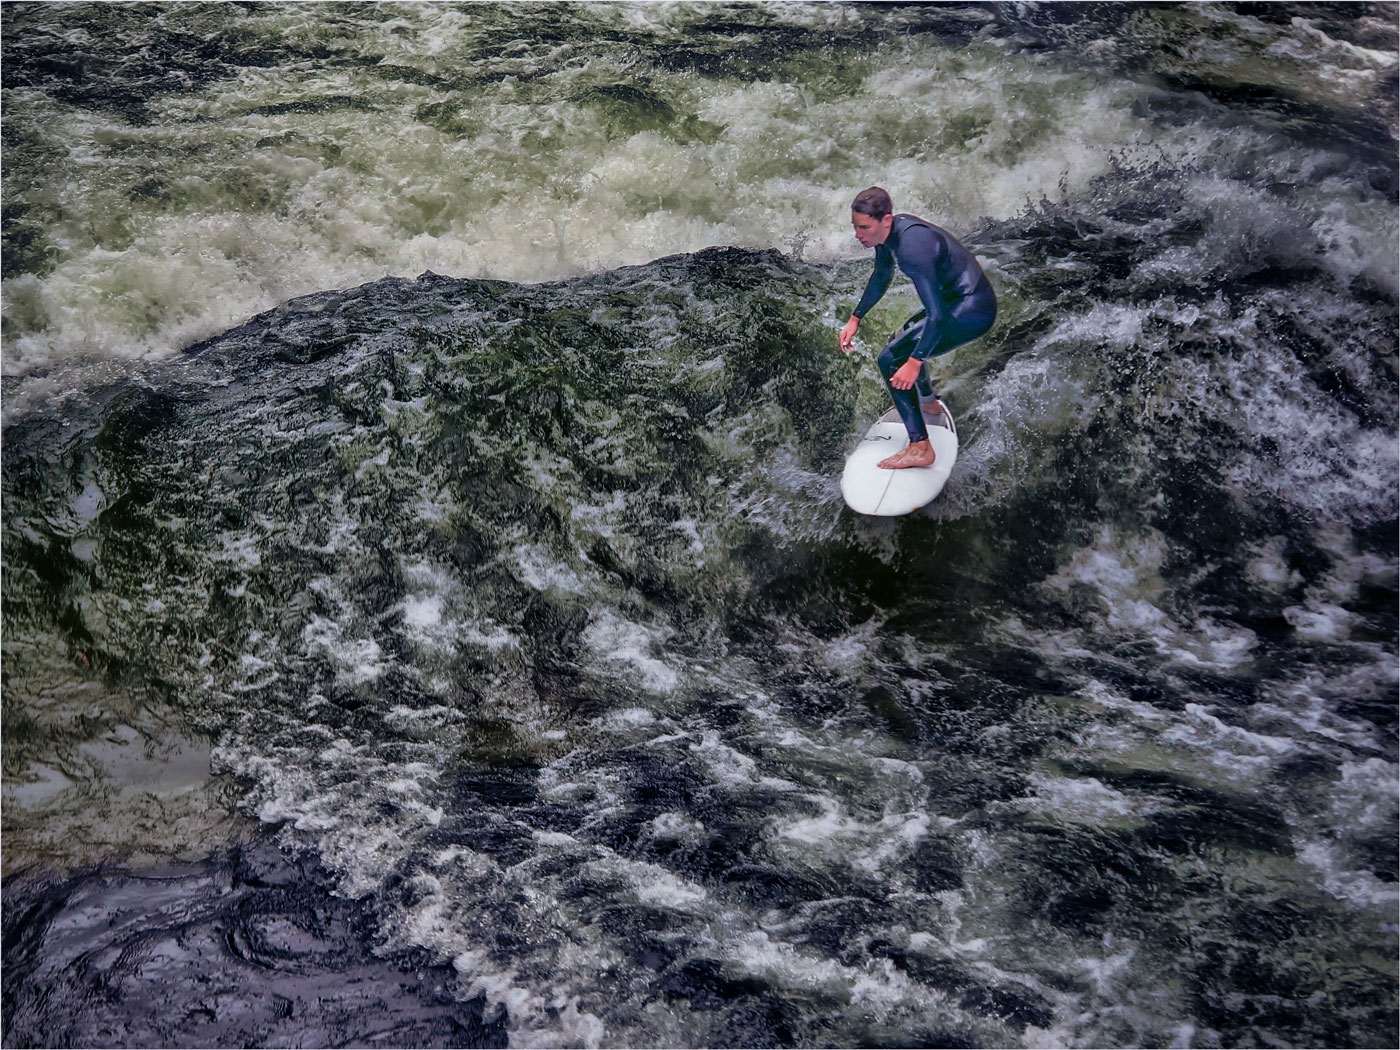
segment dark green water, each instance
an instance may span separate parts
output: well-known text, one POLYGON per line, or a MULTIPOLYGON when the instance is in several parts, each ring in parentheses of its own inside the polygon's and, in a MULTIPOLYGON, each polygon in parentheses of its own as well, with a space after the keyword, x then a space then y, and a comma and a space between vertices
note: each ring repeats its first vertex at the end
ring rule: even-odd
POLYGON ((843 7, 6 6, 5 13, 4 699, 6 1043, 16 1045, 394 1045, 1382 1046, 1396 1034, 1396 216, 1394 8, 1362 5, 843 7), (852 360, 834 346, 869 268, 845 229, 848 198, 872 180, 961 235, 983 259, 1002 303, 994 332, 938 364, 964 443, 950 486, 929 511, 893 522, 853 517, 835 485, 845 451, 883 403, 870 352, 915 306, 903 284, 870 316, 852 360), (384 987, 385 1013, 340 990, 384 987))

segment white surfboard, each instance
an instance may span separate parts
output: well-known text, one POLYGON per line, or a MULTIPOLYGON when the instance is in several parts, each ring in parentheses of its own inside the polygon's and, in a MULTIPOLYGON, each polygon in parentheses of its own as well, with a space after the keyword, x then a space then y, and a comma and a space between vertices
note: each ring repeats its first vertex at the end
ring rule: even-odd
POLYGON ((923 406, 930 441, 935 453, 935 463, 923 468, 882 469, 877 466, 879 462, 905 448, 909 444, 906 428, 893 407, 871 426, 860 443, 847 459, 841 481, 841 490, 847 504, 858 513, 876 516, 899 516, 920 509, 939 495, 950 475, 958 454, 958 440, 955 424, 945 405, 931 402, 923 406))

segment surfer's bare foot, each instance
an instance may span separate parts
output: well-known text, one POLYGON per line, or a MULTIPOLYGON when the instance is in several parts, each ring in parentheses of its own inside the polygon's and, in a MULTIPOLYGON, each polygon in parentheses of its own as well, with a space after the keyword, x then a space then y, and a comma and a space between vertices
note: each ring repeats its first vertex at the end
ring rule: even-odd
POLYGON ((930 466, 935 460, 935 453, 929 441, 925 440, 912 443, 900 452, 880 462, 877 468, 884 469, 898 469, 930 466))

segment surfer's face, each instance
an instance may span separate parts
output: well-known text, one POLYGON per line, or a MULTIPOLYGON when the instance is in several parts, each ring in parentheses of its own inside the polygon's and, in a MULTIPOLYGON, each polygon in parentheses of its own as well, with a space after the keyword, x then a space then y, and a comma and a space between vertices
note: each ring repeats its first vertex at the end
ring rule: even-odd
POLYGON ((868 215, 852 211, 852 223, 856 238, 863 247, 869 248, 884 243, 891 231, 893 215, 886 215, 879 219, 868 215))

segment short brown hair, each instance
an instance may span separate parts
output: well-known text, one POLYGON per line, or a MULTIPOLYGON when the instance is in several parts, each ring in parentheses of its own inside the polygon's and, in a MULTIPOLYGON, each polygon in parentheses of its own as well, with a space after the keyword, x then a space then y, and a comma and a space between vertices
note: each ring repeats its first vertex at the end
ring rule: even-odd
POLYGON ((856 213, 867 215, 878 220, 892 213, 892 202, 888 193, 876 185, 860 192, 852 203, 851 210, 856 213))

